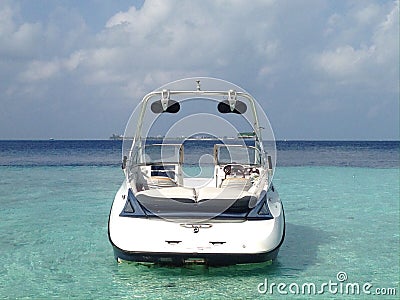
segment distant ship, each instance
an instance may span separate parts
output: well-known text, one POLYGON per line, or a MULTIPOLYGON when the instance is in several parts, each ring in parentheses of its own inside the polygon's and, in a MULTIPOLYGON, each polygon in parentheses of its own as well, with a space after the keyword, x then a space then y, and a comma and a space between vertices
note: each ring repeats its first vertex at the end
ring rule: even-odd
POLYGON ((255 138, 256 136, 255 132, 243 132, 238 134, 238 138, 246 139, 255 138))
POLYGON ((112 140, 122 140, 123 138, 123 136, 122 135, 112 134, 109 139, 112 140))

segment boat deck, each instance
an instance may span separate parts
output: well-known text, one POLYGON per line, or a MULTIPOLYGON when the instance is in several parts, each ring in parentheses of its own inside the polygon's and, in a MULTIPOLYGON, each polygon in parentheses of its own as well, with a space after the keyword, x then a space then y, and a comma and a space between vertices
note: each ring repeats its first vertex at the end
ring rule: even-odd
POLYGON ((215 182, 214 178, 184 178, 183 181, 184 186, 187 187, 191 188, 204 187, 208 186, 209 187, 215 187, 215 182))

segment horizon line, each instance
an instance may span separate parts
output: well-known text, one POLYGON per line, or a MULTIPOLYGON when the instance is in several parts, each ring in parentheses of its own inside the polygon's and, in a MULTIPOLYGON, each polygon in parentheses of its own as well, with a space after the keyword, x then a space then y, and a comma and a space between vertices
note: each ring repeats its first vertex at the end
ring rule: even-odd
MULTIPOLYGON (((400 138, 396 139, 337 139, 304 139, 298 138, 300 139, 275 139, 276 142, 299 142, 303 141, 308 142, 316 142, 314 141, 323 142, 347 142, 345 141, 352 142, 400 142, 400 138)), ((123 141, 123 139, 97 138, 30 138, 32 139, 26 138, 6 138, 4 139, 0 138, 0 142, 7 141, 123 141)), ((149 139, 161 139, 164 137, 149 137, 149 139)), ((186 139, 181 137, 174 137, 172 138, 166 138, 169 139, 186 139)), ((262 141, 268 141, 267 139, 262 141)))

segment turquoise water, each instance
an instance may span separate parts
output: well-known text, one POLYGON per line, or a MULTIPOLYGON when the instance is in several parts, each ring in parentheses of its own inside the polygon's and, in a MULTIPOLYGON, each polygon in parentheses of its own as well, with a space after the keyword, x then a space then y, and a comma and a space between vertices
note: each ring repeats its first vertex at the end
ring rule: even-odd
MULTIPOLYGON (((280 194, 285 208, 287 225, 286 238, 276 261, 272 263, 216 268, 200 266, 189 266, 184 268, 152 267, 129 263, 117 264, 108 240, 107 231, 108 214, 114 195, 123 179, 121 169, 115 166, 0 166, 0 299, 27 299, 69 298, 78 299, 223 299, 284 299, 288 297, 277 292, 260 294, 257 286, 265 281, 284 284, 314 282, 317 286, 330 280, 338 282, 336 275, 340 272, 347 272, 348 282, 372 283, 371 293, 375 293, 375 288, 396 288, 397 296, 382 296, 383 299, 397 299, 399 292, 399 168, 361 168, 328 166, 280 167, 275 174, 274 183, 280 194)), ((315 295, 316 299, 335 298, 353 299, 354 295, 331 294, 326 292, 322 295, 315 295)), ((298 295, 297 298, 309 299, 311 295, 298 295)), ((365 299, 366 295, 359 295, 358 299, 365 299)), ((380 297, 369 295, 371 299, 380 297)))

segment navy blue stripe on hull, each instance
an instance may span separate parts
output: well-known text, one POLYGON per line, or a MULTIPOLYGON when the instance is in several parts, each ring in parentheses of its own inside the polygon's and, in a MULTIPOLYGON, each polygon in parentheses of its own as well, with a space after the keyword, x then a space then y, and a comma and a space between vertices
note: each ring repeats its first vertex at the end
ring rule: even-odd
POLYGON ((117 258, 128 261, 162 264, 171 265, 183 265, 187 263, 196 263, 214 266, 239 264, 258 263, 273 260, 277 257, 280 246, 271 251, 263 253, 249 254, 225 253, 174 253, 132 252, 124 251, 114 246, 114 256, 117 258))

